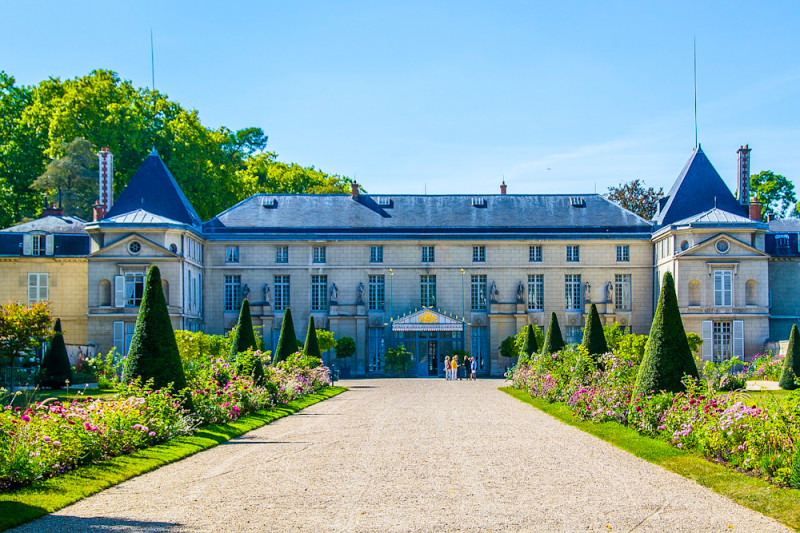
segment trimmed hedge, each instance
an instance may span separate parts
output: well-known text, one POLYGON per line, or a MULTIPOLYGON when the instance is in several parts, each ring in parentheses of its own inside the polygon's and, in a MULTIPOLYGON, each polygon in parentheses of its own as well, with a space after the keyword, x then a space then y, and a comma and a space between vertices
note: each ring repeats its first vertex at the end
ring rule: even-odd
POLYGON ((791 330, 787 352, 785 357, 783 370, 780 378, 779 385, 782 389, 789 390, 793 390, 797 388, 796 379, 800 374, 800 340, 796 323, 791 330))
POLYGON ((307 334, 302 352, 304 355, 319 358, 321 359, 321 354, 316 333, 315 323, 312 315, 309 318, 307 334))
POLYGON ((542 353, 552 354, 561 350, 565 345, 559 325, 556 313, 552 312, 542 349, 542 353))
POLYGON ((255 350, 258 348, 252 324, 249 302, 245 297, 242 302, 237 325, 231 344, 231 356, 235 357, 237 353, 246 351, 250 349, 255 350))
POLYGON ((538 352, 538 348, 535 333, 532 325, 528 324, 525 329, 525 333, 523 349, 523 355, 527 357, 531 356, 533 354, 538 352))
POLYGON ((59 388, 64 387, 67 381, 72 381, 72 371, 65 343, 63 336, 60 318, 55 321, 54 331, 54 335, 48 348, 43 357, 40 370, 39 381, 40 386, 46 388, 59 388))
POLYGON ((589 354, 593 356, 598 356, 609 352, 605 337, 602 324, 595 304, 591 304, 590 311, 585 328, 582 341, 582 345, 587 349, 589 354))
POLYGON ((284 360, 289 356, 297 351, 297 340, 294 328, 292 316, 290 308, 286 308, 281 326, 280 334, 277 346, 272 360, 273 364, 284 360))

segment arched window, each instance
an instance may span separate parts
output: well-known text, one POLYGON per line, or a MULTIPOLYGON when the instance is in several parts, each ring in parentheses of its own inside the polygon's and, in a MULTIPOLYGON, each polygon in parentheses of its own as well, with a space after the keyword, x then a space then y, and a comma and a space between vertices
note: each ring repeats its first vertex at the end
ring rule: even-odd
POLYGON ((165 300, 167 305, 169 305, 169 284, 167 280, 162 278, 161 282, 165 300))
POLYGON ((746 282, 745 289, 746 305, 757 305, 757 282, 751 279, 746 282))
POLYGON ((700 282, 695 279, 689 281, 689 306, 700 306, 700 282))
POLYGON ((112 293, 110 280, 104 279, 100 281, 99 288, 99 306, 111 306, 111 295, 112 293))

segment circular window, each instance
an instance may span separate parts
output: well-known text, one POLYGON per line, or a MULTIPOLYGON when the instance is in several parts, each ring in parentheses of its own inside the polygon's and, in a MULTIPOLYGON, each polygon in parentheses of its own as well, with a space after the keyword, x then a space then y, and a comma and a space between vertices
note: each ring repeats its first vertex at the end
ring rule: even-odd
POLYGON ((717 251, 720 253, 727 253, 729 249, 729 243, 726 239, 722 239, 718 241, 717 241, 715 246, 717 251))
POLYGON ((689 244, 687 240, 683 240, 681 244, 681 250, 684 251, 688 249, 689 248, 689 244))
POLYGON ((172 253, 177 253, 178 249, 176 244, 175 243, 171 243, 173 244, 170 244, 169 248, 172 253))
POLYGON ((129 242, 128 247, 128 251, 132 254, 136 254, 140 253, 141 249, 141 243, 138 241, 133 241, 129 242))

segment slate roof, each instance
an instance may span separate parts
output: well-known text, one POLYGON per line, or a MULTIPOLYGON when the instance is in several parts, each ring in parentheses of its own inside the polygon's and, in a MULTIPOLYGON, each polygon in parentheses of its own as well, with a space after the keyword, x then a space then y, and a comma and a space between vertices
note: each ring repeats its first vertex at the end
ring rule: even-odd
POLYGON ((737 214, 728 212, 718 208, 714 208, 685 219, 673 223, 673 225, 690 225, 694 226, 701 225, 715 225, 748 224, 746 225, 760 224, 760 222, 751 219, 737 214))
POLYGON ((104 221, 108 222, 128 224, 177 224, 181 223, 175 220, 154 214, 142 209, 135 209, 137 210, 110 217, 106 217, 104 221))
POLYGON ((744 216, 748 214, 747 209, 740 205, 700 147, 699 145, 693 152, 690 158, 668 194, 659 202, 659 210, 654 221, 659 226, 668 225, 707 211, 715 207, 727 212, 744 216))
POLYGON ((158 154, 153 150, 133 176, 125 189, 106 215, 105 220, 140 209, 178 222, 198 227, 202 222, 194 209, 168 169, 158 154))
POLYGON ((790 218, 792 219, 777 219, 769 222, 769 231, 765 236, 765 251, 771 255, 777 257, 800 257, 800 219, 790 218), (788 246, 786 240, 782 238, 779 246, 777 237, 779 234, 783 236, 788 236, 788 246))
POLYGON ((384 238, 392 234, 402 235, 485 233, 640 233, 648 235, 652 230, 651 223, 599 195, 386 195, 375 197, 363 194, 354 199, 349 195, 287 195, 257 194, 239 203, 204 224, 204 231, 211 239, 215 234, 250 233, 263 237, 270 234, 293 235, 298 238, 312 234, 324 237, 326 233, 337 234, 379 233, 384 238))
POLYGON ((86 222, 80 218, 73 216, 54 216, 50 215, 29 222, 23 223, 4 229, 0 230, 0 232, 7 233, 19 233, 42 232, 52 234, 86 234, 85 227, 86 222))
POLYGON ((800 219, 794 218, 790 218, 786 219, 776 219, 769 222, 769 231, 779 233, 792 232, 800 232, 800 219))

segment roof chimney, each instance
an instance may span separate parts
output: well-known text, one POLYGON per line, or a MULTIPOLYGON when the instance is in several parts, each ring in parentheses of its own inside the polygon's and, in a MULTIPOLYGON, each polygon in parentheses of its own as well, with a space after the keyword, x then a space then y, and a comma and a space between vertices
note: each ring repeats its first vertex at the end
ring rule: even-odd
POLYGON ((754 200, 749 203, 749 207, 750 219, 756 221, 762 221, 761 213, 762 207, 762 203, 754 200))
POLYGON ((102 147, 98 153, 99 163, 99 194, 98 203, 103 207, 103 216, 109 211, 113 203, 113 155, 108 147, 102 147))
POLYGON ((352 189, 351 190, 351 195, 353 199, 357 199, 359 195, 359 187, 357 182, 353 181, 351 185, 352 189))
POLYGON ((500 194, 502 195, 506 195, 507 191, 507 185, 506 185, 504 180, 503 180, 500 187, 500 194))
POLYGON ((738 155, 738 177, 737 194, 740 205, 746 207, 750 202, 750 152, 749 145, 741 146, 737 151, 738 155))
POLYGON ((103 219, 107 213, 104 207, 100 202, 96 202, 92 207, 93 217, 93 221, 97 221, 103 219))
POLYGON ((63 207, 57 206, 55 204, 51 206, 45 206, 42 211, 42 217, 51 216, 63 216, 63 207))

